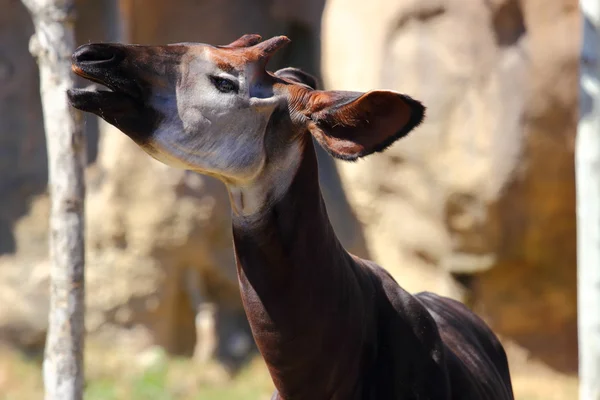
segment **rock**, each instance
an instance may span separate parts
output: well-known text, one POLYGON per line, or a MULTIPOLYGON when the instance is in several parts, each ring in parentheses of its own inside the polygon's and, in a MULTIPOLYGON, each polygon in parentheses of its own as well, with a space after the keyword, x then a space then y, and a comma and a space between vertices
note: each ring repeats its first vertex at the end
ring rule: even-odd
POLYGON ((27 11, 20 1, 10 0, 0 0, 0 86, 0 205, 0 256, 17 251, 17 240, 14 233, 14 227, 18 220, 29 212, 29 203, 31 199, 45 191, 47 179, 47 166, 46 149, 39 91, 39 83, 37 67, 28 50, 28 41, 34 29, 27 11))
POLYGON ((144 371, 160 371, 166 368, 167 360, 168 362, 167 355, 162 347, 156 346, 152 346, 141 353, 137 361, 139 367, 144 371))
POLYGON ((573 144, 577 115, 578 44, 574 37, 580 31, 576 0, 562 0, 553 2, 505 0, 490 1, 426 0, 389 1, 329 0, 323 22, 323 74, 327 87, 347 90, 394 89, 420 99, 428 107, 426 121, 418 130, 380 155, 352 164, 338 165, 350 199, 366 229, 364 234, 376 260, 389 269, 402 285, 411 290, 434 290, 470 302, 490 323, 496 332, 530 350, 532 355, 560 370, 576 371, 576 272, 573 144))
POLYGON ((48 272, 49 266, 48 261, 22 260, 21 269, 12 268, 0 258, 0 281, 3 285, 0 291, 0 304, 4 305, 0 310, 0 341, 16 344, 21 348, 30 351, 38 350, 44 345, 48 321, 49 302, 48 304, 49 286, 48 272), (26 300, 22 299, 24 293, 28 296, 26 300))
POLYGON ((89 172, 93 177, 88 192, 87 215, 88 239, 88 315, 95 324, 89 326, 90 330, 102 329, 103 324, 126 326, 141 324, 151 332, 154 342, 175 353, 191 352, 195 344, 194 309, 185 290, 186 271, 190 267, 198 272, 199 285, 206 286, 207 297, 223 306, 240 310, 238 318, 243 318, 238 293, 234 259, 231 249, 228 197, 221 184, 212 179, 195 174, 170 168, 153 160, 144 153, 127 137, 111 127, 101 124, 102 130, 98 162, 89 172))
MULTIPOLYGON (((205 303, 200 306, 196 313, 195 321, 196 331, 196 346, 194 349, 194 360, 200 364, 208 362, 214 358, 216 354, 218 340, 218 336, 215 323, 216 319, 216 305, 209 303, 205 303)), ((248 354, 245 351, 243 355, 248 354)), ((247 351, 250 349, 244 349, 247 351)))

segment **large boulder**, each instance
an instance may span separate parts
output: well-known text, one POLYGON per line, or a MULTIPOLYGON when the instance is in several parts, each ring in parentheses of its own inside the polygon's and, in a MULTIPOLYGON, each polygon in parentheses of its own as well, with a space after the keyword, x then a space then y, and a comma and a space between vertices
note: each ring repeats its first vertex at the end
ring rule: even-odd
POLYGON ((38 207, 31 207, 31 201, 45 192, 47 179, 47 159, 39 92, 39 80, 36 65, 28 50, 28 43, 33 30, 33 25, 25 8, 20 1, 0 0, 0 90, 0 288, 0 337, 18 340, 27 347, 43 341, 47 318, 47 268, 43 261, 47 252, 46 225, 47 215, 42 204, 38 207), (8 255, 19 251, 22 255, 20 265, 7 264, 8 255), (42 224, 23 224, 23 220, 29 220, 32 215, 42 220, 42 224), (25 245, 20 239, 24 239, 29 242, 25 245))
POLYGON ((14 224, 28 212, 29 199, 45 191, 47 179, 47 159, 39 92, 39 83, 37 67, 28 50, 28 43, 33 30, 33 25, 26 9, 20 1, 8 0, 0 0, 0 86, 0 256, 17 251, 17 242, 14 232, 14 224))
POLYGON ((393 273, 401 284, 411 290, 435 290, 471 303, 499 334, 516 342, 553 367, 570 371, 576 370, 576 264, 573 144, 577 114, 578 35, 579 25, 577 1, 457 0, 329 0, 325 9, 323 31, 323 75, 329 88, 358 90, 388 87, 422 100, 427 107, 427 121, 413 134, 391 147, 387 152, 355 164, 340 164, 343 180, 360 220, 364 223, 366 239, 375 258, 393 273))

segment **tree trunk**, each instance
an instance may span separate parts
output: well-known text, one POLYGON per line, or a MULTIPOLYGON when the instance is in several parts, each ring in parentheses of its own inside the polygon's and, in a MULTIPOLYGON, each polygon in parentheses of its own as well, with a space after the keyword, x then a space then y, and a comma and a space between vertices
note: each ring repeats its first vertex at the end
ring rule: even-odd
POLYGON ((80 113, 69 107, 65 91, 75 85, 71 70, 71 55, 75 47, 74 30, 75 5, 73 0, 23 0, 34 20, 35 33, 30 42, 30 51, 37 59, 40 72, 41 95, 48 150, 49 176, 49 188, 51 199, 50 234, 51 281, 49 326, 43 368, 46 400, 77 400, 82 398, 84 382, 83 372, 84 316, 84 206, 85 185, 84 181, 85 147, 80 113))
POLYGON ((583 42, 580 64, 580 116, 576 144, 577 221, 578 229, 578 309, 580 400, 600 400, 600 66, 599 62, 600 50, 600 0, 582 0, 581 4, 584 20, 583 42))

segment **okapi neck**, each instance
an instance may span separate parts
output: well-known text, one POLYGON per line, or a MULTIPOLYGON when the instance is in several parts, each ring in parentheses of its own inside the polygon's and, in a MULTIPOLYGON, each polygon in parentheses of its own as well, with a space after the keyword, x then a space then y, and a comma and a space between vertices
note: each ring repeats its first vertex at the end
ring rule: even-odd
POLYGON ((277 199, 273 200, 267 187, 265 197, 265 206, 258 214, 246 216, 233 213, 233 230, 236 255, 240 261, 245 261, 240 267, 268 271, 269 268, 282 269, 285 265, 289 269, 310 261, 310 265, 304 265, 303 270, 313 266, 349 257, 339 242, 330 223, 320 188, 316 154, 312 141, 308 140, 302 149, 302 156, 295 174, 285 192, 277 199))
POLYGON ((269 369, 274 382, 282 398, 310 399, 315 398, 331 398, 331 394, 340 390, 340 382, 347 378, 357 377, 364 334, 364 314, 360 306, 362 293, 352 267, 352 259, 340 244, 329 221, 319 186, 316 156, 312 142, 308 140, 299 168, 286 193, 265 212, 259 221, 233 216, 233 233, 241 296, 256 343, 269 369), (308 388, 305 382, 312 382, 308 388))

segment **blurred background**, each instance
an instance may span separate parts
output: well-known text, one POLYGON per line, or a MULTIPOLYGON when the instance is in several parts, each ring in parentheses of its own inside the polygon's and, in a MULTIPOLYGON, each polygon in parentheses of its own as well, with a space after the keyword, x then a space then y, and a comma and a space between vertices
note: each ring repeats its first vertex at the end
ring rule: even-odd
MULTIPOLYGON (((318 76, 324 88, 353 90, 394 89, 422 100, 429 109, 426 124, 384 153, 353 164, 336 163, 320 151, 320 176, 330 217, 345 247, 355 254, 377 260, 409 291, 430 290, 462 300, 480 314, 501 338, 507 349, 517 400, 576 400, 577 396, 576 245, 574 150, 577 117, 580 18, 577 0, 77 0, 77 42, 114 41, 155 44, 190 41, 225 45, 245 33, 260 33, 264 38, 285 33, 293 42, 270 62, 270 70, 292 65, 318 76)), ((144 399, 269 400, 273 387, 252 339, 240 301, 231 244, 229 200, 223 186, 213 179, 165 167, 141 152, 124 134, 86 115, 88 144, 87 197, 87 298, 86 399, 144 399)), ((48 313, 48 224, 47 163, 37 67, 27 48, 33 27, 29 14, 19 0, 0 0, 0 399, 36 399, 42 397, 41 364, 48 313)))

